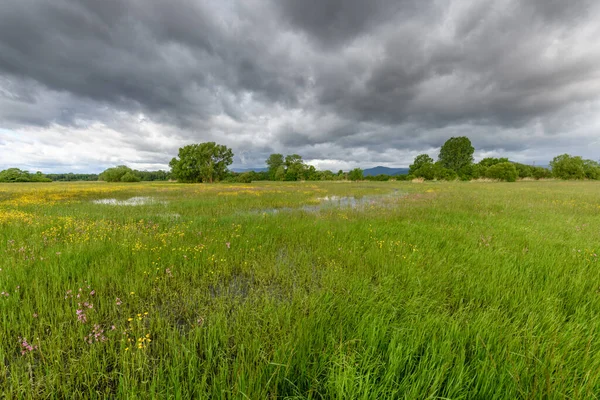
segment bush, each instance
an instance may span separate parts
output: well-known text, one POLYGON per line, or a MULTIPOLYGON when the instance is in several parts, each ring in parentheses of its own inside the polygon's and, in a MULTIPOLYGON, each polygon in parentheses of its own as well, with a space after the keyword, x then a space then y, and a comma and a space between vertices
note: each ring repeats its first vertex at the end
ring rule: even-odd
POLYGON ((485 176, 485 174, 487 167, 483 165, 479 164, 470 164, 461 168, 458 172, 458 177, 463 181, 467 181, 480 178, 485 176))
POLYGON ((532 167, 532 172, 531 176, 535 179, 537 180, 542 179, 551 178, 552 176, 551 172, 547 169, 542 167, 537 166, 533 166, 535 167, 532 167))
POLYGON ((518 173, 516 168, 512 163, 508 162, 504 162, 493 165, 487 169, 486 173, 486 177, 492 179, 496 179, 509 182, 515 182, 518 176, 518 173))
POLYGON ((17 168, 9 168, 0 172, 0 182, 7 182, 11 183, 22 182, 52 182, 52 180, 48 178, 40 172, 33 174, 29 173, 28 171, 24 171, 17 168))
POLYGON ((127 166, 121 165, 120 166, 109 168, 104 171, 99 175, 98 179, 103 181, 110 182, 120 182, 124 175, 128 173, 133 174, 133 170, 127 166))
POLYGON ((141 178, 137 176, 132 172, 127 172, 121 177, 120 181, 123 182, 140 182, 141 180, 141 178))
POLYGON ((582 179, 586 178, 584 163, 584 160, 578 156, 573 157, 568 154, 564 154, 555 157, 550 163, 551 170, 554 177, 567 180, 574 179, 582 179))
POLYGON ((425 164, 415 171, 414 171, 412 175, 416 178, 422 178, 426 180, 433 180, 435 177, 435 169, 433 164, 427 163, 429 164, 425 164))
POLYGON ((533 167, 524 164, 518 163, 514 163, 516 169, 519 177, 522 178, 532 177, 533 175, 533 167))
POLYGON ((457 179, 458 175, 455 171, 447 168, 444 168, 441 164, 437 163, 435 164, 434 165, 434 178, 438 180, 446 180, 448 181, 457 179))
POLYGON ((253 174, 249 172, 244 172, 237 176, 237 177, 236 181, 240 183, 251 183, 253 179, 253 174))
POLYGON ((595 180, 599 180, 600 178, 600 164, 594 161, 590 160, 584 160, 584 172, 587 179, 595 180))
POLYGON ((492 166, 500 163, 504 163, 509 162, 508 158, 497 158, 490 157, 482 159, 479 163, 479 165, 488 168, 492 166))
POLYGON ((363 170, 359 168, 356 168, 348 172, 348 179, 352 181, 356 181, 363 180, 363 170))
POLYGON ((378 174, 380 175, 369 176, 365 176, 364 179, 370 181, 388 181, 392 178, 394 178, 392 176, 384 174, 378 174))

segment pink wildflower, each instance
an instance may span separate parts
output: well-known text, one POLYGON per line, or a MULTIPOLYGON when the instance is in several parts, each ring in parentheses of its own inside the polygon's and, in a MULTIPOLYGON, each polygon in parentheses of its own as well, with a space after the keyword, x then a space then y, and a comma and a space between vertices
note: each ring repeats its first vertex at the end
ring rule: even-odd
POLYGON ((107 339, 104 335, 104 330, 97 324, 95 324, 90 334, 86 336, 84 340, 89 344, 93 344, 95 342, 103 342, 107 340, 107 339))
POLYGON ((86 323, 87 321, 87 317, 84 311, 85 310, 79 309, 75 311, 77 312, 76 313, 78 321, 82 323, 86 323))
POLYGON ((21 355, 24 355, 35 350, 37 350, 37 346, 34 346, 28 343, 26 339, 24 338, 19 337, 19 340, 21 348, 21 355))

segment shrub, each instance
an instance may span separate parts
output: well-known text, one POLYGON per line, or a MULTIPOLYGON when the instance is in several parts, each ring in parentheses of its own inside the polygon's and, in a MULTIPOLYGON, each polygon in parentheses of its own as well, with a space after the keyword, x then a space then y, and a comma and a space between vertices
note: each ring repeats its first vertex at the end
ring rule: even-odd
POLYGON ((236 181, 240 183, 251 183, 252 181, 253 174, 249 172, 245 172, 243 173, 242 173, 236 177, 236 181))
POLYGON ((0 182, 52 182, 52 180, 48 178, 40 172, 33 174, 29 173, 28 171, 24 171, 17 168, 10 168, 0 172, 0 182))
POLYGON ((512 163, 508 162, 496 164, 488 168, 486 172, 486 177, 492 179, 496 179, 505 181, 510 182, 515 182, 518 176, 517 169, 512 163))
POLYGON ((542 167, 537 166, 533 166, 535 167, 532 167, 532 177, 537 180, 542 179, 550 178, 552 177, 552 173, 547 169, 542 167))
POLYGON ((553 176, 562 179, 583 179, 586 177, 584 165, 584 160, 578 156, 573 157, 568 154, 563 154, 555 157, 550 163, 553 176))
POLYGON ((359 168, 356 168, 348 172, 348 179, 354 181, 364 180, 363 179, 363 170, 359 168))
POLYGON ((453 170, 443 167, 440 163, 436 163, 433 168, 434 172, 434 178, 438 180, 448 180, 446 181, 454 180, 458 177, 457 173, 453 170))
POLYGON ((109 168, 104 171, 99 175, 98 179, 103 181, 110 182, 120 182, 123 176, 128 173, 133 173, 132 169, 124 165, 120 165, 120 166, 109 168))
POLYGON ((514 163, 516 170, 517 168, 518 176, 521 178, 532 177, 533 171, 533 167, 524 164, 518 163, 514 163))
POLYGON ((489 157, 483 159, 478 163, 479 165, 487 168, 497 164, 502 163, 509 162, 508 158, 497 158, 489 157))
POLYGON ((418 169, 413 173, 414 177, 418 178, 422 178, 426 180, 433 180, 435 177, 435 169, 433 164, 427 163, 429 164, 425 164, 418 169))
POLYGON ((458 172, 458 177, 463 181, 467 181, 480 178, 485 176, 485 172, 488 168, 483 165, 477 164, 470 164, 461 168, 458 172))
POLYGON ((584 160, 584 172, 587 179, 596 180, 600 179, 600 164, 594 161, 590 160, 584 160))
POLYGON ((123 182, 140 182, 141 180, 141 178, 137 176, 132 172, 127 172, 121 177, 120 181, 123 182))

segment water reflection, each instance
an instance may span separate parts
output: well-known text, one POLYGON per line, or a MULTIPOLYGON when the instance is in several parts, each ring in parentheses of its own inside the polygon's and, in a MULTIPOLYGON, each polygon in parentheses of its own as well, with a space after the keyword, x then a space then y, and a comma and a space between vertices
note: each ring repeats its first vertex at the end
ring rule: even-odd
POLYGON ((150 205, 154 205, 159 204, 164 205, 168 204, 164 201, 159 201, 152 197, 133 197, 125 200, 121 200, 113 198, 105 199, 98 199, 93 201, 94 204, 110 205, 117 206, 133 206, 150 205))
POLYGON ((359 209, 372 206, 385 206, 386 204, 391 205, 389 200, 403 196, 404 194, 394 191, 393 193, 385 195, 371 195, 358 197, 350 196, 338 196, 334 195, 321 197, 316 199, 320 203, 313 205, 307 205, 297 208, 286 207, 280 208, 269 208, 257 211, 261 214, 275 214, 283 212, 288 212, 298 210, 315 213, 323 210, 346 209, 359 209))

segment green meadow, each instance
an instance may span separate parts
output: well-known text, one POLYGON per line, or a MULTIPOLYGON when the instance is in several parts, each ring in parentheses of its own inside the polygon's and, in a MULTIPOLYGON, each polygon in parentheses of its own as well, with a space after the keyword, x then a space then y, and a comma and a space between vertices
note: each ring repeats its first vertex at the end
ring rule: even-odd
POLYGON ((5 398, 316 399, 584 399, 600 397, 600 184, 595 182, 525 181, 513 183, 481 182, 318 182, 219 184, 140 183, 136 184, 82 183, 8 184, 0 185, 0 391, 5 398))

